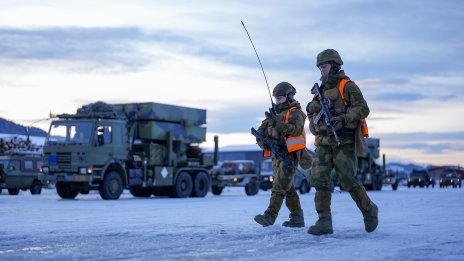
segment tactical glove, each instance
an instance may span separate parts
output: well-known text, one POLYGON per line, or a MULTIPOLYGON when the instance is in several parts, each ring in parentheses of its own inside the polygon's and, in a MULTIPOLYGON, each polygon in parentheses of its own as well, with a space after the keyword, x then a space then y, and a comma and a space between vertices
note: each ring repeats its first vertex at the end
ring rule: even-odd
POLYGON ((273 118, 269 117, 265 119, 267 122, 267 126, 271 127, 275 126, 275 120, 273 118))
POLYGON ((343 114, 332 118, 330 122, 331 122, 332 126, 334 126, 335 130, 337 131, 342 129, 346 124, 346 115, 343 114))
POLYGON ((269 150, 269 148, 261 141, 263 140, 257 139, 256 139, 258 146, 263 150, 269 150))
POLYGON ((321 109, 321 104, 320 106, 319 102, 315 101, 310 101, 312 102, 308 103, 306 110, 308 114, 309 115, 313 115, 311 114, 318 113, 321 109))

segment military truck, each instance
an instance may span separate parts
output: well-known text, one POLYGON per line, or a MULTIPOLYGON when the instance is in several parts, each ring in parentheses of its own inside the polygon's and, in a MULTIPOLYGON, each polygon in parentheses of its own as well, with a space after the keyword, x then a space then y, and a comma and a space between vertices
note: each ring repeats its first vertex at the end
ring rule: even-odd
POLYGON ((374 138, 366 138, 366 141, 368 148, 367 152, 363 156, 358 156, 357 161, 357 168, 356 179, 368 190, 381 190, 383 185, 383 181, 385 174, 385 155, 383 155, 382 160, 382 165, 380 165, 374 160, 379 159, 380 154, 379 151, 380 143, 380 139, 374 138))
POLYGON ((32 195, 41 194, 43 184, 42 183, 43 175, 40 171, 42 163, 42 157, 40 153, 22 151, 20 152, 13 152, 0 155, 0 193, 3 188, 7 188, 9 195, 18 195, 21 189, 24 191, 29 190, 32 195))
MULTIPOLYGON (((364 185, 367 190, 382 190, 383 182, 385 174, 385 155, 382 156, 383 161, 382 165, 380 165, 374 161, 379 158, 379 152, 380 140, 376 138, 366 138, 367 148, 368 146, 367 152, 363 155, 357 157, 357 165, 356 178, 360 184, 364 185)), ((339 182, 335 171, 332 171, 332 176, 333 186, 338 186, 342 189, 341 185, 339 182)))
POLYGON ((253 160, 231 160, 227 161, 224 161, 219 168, 212 172, 212 193, 215 195, 219 195, 222 193, 224 186, 244 187, 245 192, 248 196, 252 196, 257 194, 259 190, 259 179, 260 181, 259 173, 256 168, 253 160))
POLYGON ((119 198, 124 188, 128 188, 134 197, 166 196, 182 198, 187 197, 203 197, 208 193, 211 182, 210 171, 214 164, 212 158, 203 154, 198 145, 206 139, 206 110, 158 103, 144 103, 108 104, 100 102, 82 106, 75 114, 59 114, 51 123, 43 149, 44 165, 42 169, 48 180, 54 183, 59 196, 66 199, 74 199, 79 193, 86 194, 91 190, 97 190, 103 199, 114 200, 119 198))

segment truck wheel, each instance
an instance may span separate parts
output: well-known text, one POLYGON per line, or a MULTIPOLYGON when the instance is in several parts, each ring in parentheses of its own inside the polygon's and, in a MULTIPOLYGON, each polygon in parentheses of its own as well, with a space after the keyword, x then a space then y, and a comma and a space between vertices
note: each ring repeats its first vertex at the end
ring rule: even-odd
POLYGON ((110 171, 110 172, 106 174, 104 178, 99 187, 99 193, 102 198, 106 200, 117 200, 120 196, 123 190, 123 182, 121 177, 119 173, 115 171, 110 171))
POLYGON ((396 191, 398 188, 398 183, 394 183, 393 185, 392 183, 392 189, 396 191))
POLYGON ((38 180, 34 180, 34 181, 31 186, 30 188, 30 192, 32 195, 36 195, 41 194, 42 187, 42 183, 39 181, 38 180))
POLYGON ((204 172, 199 172, 195 177, 192 191, 191 196, 194 197, 205 197, 207 194, 209 190, 210 185, 209 176, 204 172))
POLYGON ((308 182, 305 180, 304 179, 301 183, 301 184, 299 188, 300 193, 303 194, 307 193, 311 190, 310 189, 308 182))
POLYGON ((56 184, 56 189, 57 193, 61 198, 66 199, 73 199, 77 196, 79 192, 78 189, 72 187, 70 183, 63 182, 59 182, 57 183, 56 184))
POLYGON ((192 192, 192 181, 191 177, 188 173, 184 172, 181 172, 178 176, 176 180, 176 182, 173 189, 173 196, 177 198, 184 198, 189 196, 192 192))
POLYGON ((147 198, 151 196, 152 192, 153 191, 149 188, 137 186, 135 187, 131 187, 129 190, 131 194, 135 197, 143 197, 147 198))
POLYGON ((245 191, 248 196, 252 196, 257 194, 259 190, 259 185, 256 179, 252 178, 249 183, 245 185, 245 191))
POLYGON ((221 195, 222 192, 224 187, 214 186, 213 184, 212 189, 213 196, 214 195, 221 195))
POLYGON ((18 195, 20 190, 21 189, 8 189, 9 196, 10 195, 18 195))

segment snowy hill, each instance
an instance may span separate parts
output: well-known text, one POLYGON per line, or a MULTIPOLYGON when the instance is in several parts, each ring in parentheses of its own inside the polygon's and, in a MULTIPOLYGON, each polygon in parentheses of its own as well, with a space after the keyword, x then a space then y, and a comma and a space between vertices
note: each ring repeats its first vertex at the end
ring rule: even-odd
MULTIPOLYGON (((0 117, 0 133, 7 134, 11 134, 26 135, 26 126, 21 125, 5 119, 0 117)), ((29 134, 33 136, 44 137, 46 137, 47 133, 47 132, 39 128, 34 127, 30 127, 29 130, 29 134)))

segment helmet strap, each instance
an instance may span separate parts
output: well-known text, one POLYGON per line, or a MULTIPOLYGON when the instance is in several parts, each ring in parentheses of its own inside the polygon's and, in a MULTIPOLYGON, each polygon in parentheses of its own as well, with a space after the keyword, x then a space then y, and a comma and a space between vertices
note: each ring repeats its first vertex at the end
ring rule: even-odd
POLYGON ((291 103, 295 101, 294 97, 294 93, 290 93, 287 95, 287 99, 288 103, 291 103))
POLYGON ((332 74, 336 74, 341 70, 341 66, 338 64, 334 62, 330 62, 331 66, 331 68, 329 74, 330 76, 330 74, 334 75, 332 74))

